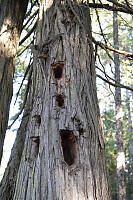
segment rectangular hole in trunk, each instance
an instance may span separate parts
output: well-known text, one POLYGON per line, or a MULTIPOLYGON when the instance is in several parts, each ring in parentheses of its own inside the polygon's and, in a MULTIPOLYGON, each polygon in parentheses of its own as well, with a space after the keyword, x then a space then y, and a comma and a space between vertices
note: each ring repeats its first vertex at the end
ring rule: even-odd
POLYGON ((77 159, 77 139, 73 132, 74 131, 68 130, 60 130, 61 142, 62 147, 63 151, 63 154, 65 162, 70 166, 74 164, 75 164, 75 163, 77 159))
POLYGON ((56 105, 59 107, 64 107, 64 95, 63 94, 59 94, 57 95, 56 96, 56 105))
POLYGON ((51 65, 53 73, 54 78, 57 79, 61 79, 63 75, 64 62, 61 61, 57 63, 51 65))

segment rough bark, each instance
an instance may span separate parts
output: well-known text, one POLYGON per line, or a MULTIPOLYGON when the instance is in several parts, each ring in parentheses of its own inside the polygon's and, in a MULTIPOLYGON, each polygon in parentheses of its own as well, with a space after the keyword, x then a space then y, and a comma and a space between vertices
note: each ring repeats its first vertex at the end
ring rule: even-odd
MULTIPOLYGON (((86 33, 79 24, 70 8, 66 2, 59 3, 59 1, 45 1, 41 1, 40 8, 39 21, 36 45, 34 50, 33 79, 33 87, 35 92, 33 100, 33 105, 26 135, 25 145, 17 178, 16 190, 15 191, 14 200, 48 200, 69 200, 67 199, 76 200, 111 200, 110 194, 104 154, 104 146, 99 109, 98 104, 96 90, 96 81, 95 66, 93 54, 93 47, 86 33)), ((73 6, 82 22, 88 24, 89 35, 91 35, 90 17, 88 11, 84 10, 84 7, 73 6)))
MULTIPOLYGON (((130 200, 132 200, 133 198, 133 137, 129 142, 129 173, 128 171, 129 175, 129 194, 130 200)), ((132 132, 133 134, 133 131, 132 132)))
POLYGON ((3 200, 12 200, 14 195, 15 188, 17 176, 18 171, 21 159, 22 154, 24 147, 24 143, 26 134, 27 124, 29 119, 30 105, 31 104, 27 103, 22 120, 22 122, 18 130, 14 145, 13 146, 11 153, 11 155, 6 169, 2 181, 1 179, 0 188, 0 199, 3 200))
MULTIPOLYGON (((123 143, 123 135, 122 118, 122 114, 121 95, 121 89, 118 87, 116 87, 115 90, 115 100, 116 118, 116 134, 117 152, 117 199, 120 200, 126 200, 126 195, 125 178, 125 157, 123 143)), ((118 25, 117 12, 114 11, 113 14, 113 34, 114 44, 114 48, 119 49, 118 34, 118 25)), ((115 74, 115 78, 116 82, 120 83, 120 62, 119 55, 115 53, 114 54, 114 58, 115 74)))
POLYGON ((26 11, 28 0, 0 0, 0 163, 2 157, 4 138, 5 138, 5 134, 8 121, 9 109, 13 91, 13 81, 14 71, 15 61, 20 34, 22 29, 22 25, 26 11))
MULTIPOLYGON (((133 199, 133 188, 132 190, 133 186, 133 138, 131 135, 129 142, 129 165, 128 172, 129 188, 129 199, 133 199)), ((128 117, 128 134, 129 132, 132 136, 133 130, 133 92, 131 92, 127 90, 127 101, 128 117)))

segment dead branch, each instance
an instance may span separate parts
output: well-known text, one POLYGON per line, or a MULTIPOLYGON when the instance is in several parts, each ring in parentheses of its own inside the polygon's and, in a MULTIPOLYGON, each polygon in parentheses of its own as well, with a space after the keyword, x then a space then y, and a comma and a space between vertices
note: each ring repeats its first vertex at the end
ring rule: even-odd
MULTIPOLYGON (((112 85, 114 87, 118 87, 127 89, 131 91, 133 91, 133 88, 126 86, 117 82, 113 79, 111 77, 109 78, 115 81, 115 83, 112 82, 104 78, 98 74, 96 76, 104 81, 110 85, 112 85)), ((108 74, 107 76, 109 77, 108 74)))
POLYGON ((109 47, 108 45, 101 43, 103 42, 97 41, 93 38, 92 39, 93 43, 94 43, 100 46, 101 48, 105 50, 106 49, 107 49, 121 55, 131 60, 133 59, 133 53, 130 53, 125 51, 121 51, 116 49, 112 47, 109 47))

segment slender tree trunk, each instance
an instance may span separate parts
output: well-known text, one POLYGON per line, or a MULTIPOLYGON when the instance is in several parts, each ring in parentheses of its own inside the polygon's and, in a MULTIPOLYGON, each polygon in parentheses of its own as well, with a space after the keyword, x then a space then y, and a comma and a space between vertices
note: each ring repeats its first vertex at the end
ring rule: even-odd
MULTIPOLYGON (((130 200, 132 200, 133 198, 133 137, 129 142, 129 192, 130 200)), ((133 131, 132 132, 133 134, 133 131)))
POLYGON ((53 1, 46 0, 41 2, 40 7, 40 17, 37 36, 36 47, 34 51, 34 59, 33 86, 35 93, 33 100, 33 107, 27 129, 25 145, 18 174, 14 200, 32 200, 30 199, 39 200, 78 200, 111 200, 110 194, 104 154, 104 142, 101 127, 101 122, 96 91, 96 81, 95 66, 93 54, 93 47, 88 38, 91 34, 90 16, 88 11, 83 6, 73 5, 71 1, 53 1), (76 17, 71 10, 71 5, 83 24, 88 24, 88 35, 79 24, 76 17))
POLYGON ((18 48, 20 34, 22 29, 22 25, 26 11, 28 0, 0 0, 0 163, 1 161, 3 150, 3 146, 8 120, 10 103, 11 101, 13 90, 13 81, 14 71, 15 61, 17 50, 17 46, 18 48))
MULTIPOLYGON (((120 200, 126 200, 126 195, 125 178, 125 157, 123 143, 123 135, 122 118, 122 114, 121 95, 121 89, 118 87, 116 87, 115 90, 115 98, 116 116, 116 133, 117 151, 117 199, 120 200)), ((113 14, 113 31, 114 47, 115 49, 119 49, 118 34, 118 23, 117 12, 114 11, 113 14)), ((119 84, 120 82, 120 64, 119 55, 115 53, 114 52, 114 57, 115 75, 115 79, 119 84)))
POLYGON ((128 130, 128 134, 129 132, 131 136, 129 142, 129 170, 128 168, 129 172, 128 170, 129 184, 129 199, 132 200, 133 198, 133 139, 132 135, 133 131, 133 92, 131 92, 127 90, 128 104, 127 102, 128 114, 128 125, 129 123, 128 130))

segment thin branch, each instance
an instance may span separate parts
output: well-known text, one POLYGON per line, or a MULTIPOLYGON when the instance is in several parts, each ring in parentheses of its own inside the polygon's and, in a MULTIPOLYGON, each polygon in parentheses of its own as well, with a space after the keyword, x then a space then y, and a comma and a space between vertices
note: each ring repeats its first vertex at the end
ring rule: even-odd
POLYGON ((34 31, 37 25, 37 20, 32 28, 24 38, 19 42, 19 46, 22 45, 23 41, 24 43, 25 41, 34 31))
POLYGON ((32 18, 38 14, 39 9, 37 9, 29 18, 25 24, 23 25, 22 29, 24 29, 31 20, 32 18))
POLYGON ((108 1, 119 7, 123 8, 127 10, 129 14, 133 14, 133 10, 127 6, 123 4, 118 3, 116 0, 106 0, 108 1))
MULTIPOLYGON (((127 26, 125 27, 129 29, 129 27, 132 31, 133 27, 131 23, 130 25, 123 16, 124 15, 118 14, 119 18, 123 19, 122 20, 123 26, 127 26)), ((121 27, 121 24, 120 25, 121 27)))
POLYGON ((119 54, 127 58, 132 60, 133 58, 133 53, 130 53, 125 51, 121 51, 116 49, 112 47, 109 47, 108 45, 101 43, 103 42, 97 41, 93 38, 92 37, 92 41, 96 44, 98 45, 105 50, 106 49, 107 49, 114 52, 119 54))
POLYGON ((36 0, 31 6, 30 10, 26 13, 25 18, 25 19, 29 16, 31 12, 33 7, 37 4, 38 0, 36 0))
MULTIPOLYGON (((115 87, 118 87, 127 89, 131 91, 133 91, 133 88, 126 86, 117 82, 113 79, 111 77, 109 78, 115 81, 115 83, 113 83, 99 75, 98 73, 96 76, 104 81, 109 84, 115 87)), ((107 76, 109 77, 108 74, 107 76)))
MULTIPOLYGON (((97 19, 101 33, 101 34, 103 37, 105 43, 107 44, 107 42, 104 34, 102 28, 99 16, 98 11, 96 8, 95 10, 97 18, 97 19)), ((95 3, 95 0, 93 0, 93 3, 95 3)))
MULTIPOLYGON (((99 69, 102 73, 104 73, 105 76, 107 80, 111 78, 107 75, 107 74, 105 70, 105 68, 101 61, 99 54, 98 56, 99 62, 101 65, 103 69, 103 72, 98 66, 95 68, 99 69)), ((109 84, 109 89, 115 99, 115 96, 109 84)))
POLYGON ((105 9, 111 11, 123 12, 124 13, 133 14, 133 10, 132 9, 128 10, 127 11, 127 7, 125 8, 124 8, 120 6, 115 7, 108 5, 110 4, 105 4, 93 3, 89 3, 89 8, 98 8, 105 9))
POLYGON ((26 50, 27 49, 28 49, 33 42, 33 39, 25 48, 25 49, 20 52, 17 56, 18 57, 22 55, 26 50))
POLYGON ((127 6, 130 8, 130 4, 128 0, 125 0, 127 6))
POLYGON ((30 22, 27 26, 26 28, 25 26, 25 30, 28 32, 31 28, 29 27, 32 27, 32 24, 33 26, 38 19, 35 15, 30 21, 30 22))
MULTIPOLYGON (((23 83, 30 69, 30 68, 32 65, 30 62, 27 68, 22 81, 19 88, 18 92, 17 92, 15 101, 14 105, 15 105, 20 91, 22 86, 23 86, 23 83)), ((31 58, 30 61, 31 63, 31 58)))
MULTIPOLYGON (((101 35, 102 35, 105 42, 107 45, 107 41, 104 33, 103 32, 103 31, 100 20, 99 15, 97 9, 95 9, 96 14, 97 18, 97 19, 101 33, 101 35)), ((106 48, 106 52, 110 59, 113 61, 113 59, 109 53, 107 49, 106 48)), ((95 3, 95 0, 92 1, 95 3)), ((97 46, 97 45, 96 44, 96 46, 97 46)))
MULTIPOLYGON (((107 49, 114 52, 124 56, 127 57, 127 58, 132 60, 133 58, 133 54, 131 53, 130 53, 123 51, 118 50, 113 48, 114 47, 109 47, 108 45, 101 43, 103 42, 97 41, 92 37, 91 40, 88 36, 88 40, 91 45, 92 41, 94 43, 97 45, 98 45, 106 51, 106 49, 107 49)), ((81 21, 79 17, 74 9, 70 0, 67 0, 68 3, 73 13, 77 19, 79 23, 85 32, 88 33, 86 29, 81 21)))
POLYGON ((31 81, 32 69, 32 67, 28 78, 28 82, 26 90, 24 99, 23 104, 21 109, 17 114, 15 118, 11 124, 9 125, 7 129, 10 129, 12 126, 14 124, 21 114, 25 107, 27 99, 30 86, 31 81))
POLYGON ((94 54, 95 61, 96 63, 96 59, 98 54, 97 55, 98 47, 99 46, 95 45, 95 56, 94 54))

